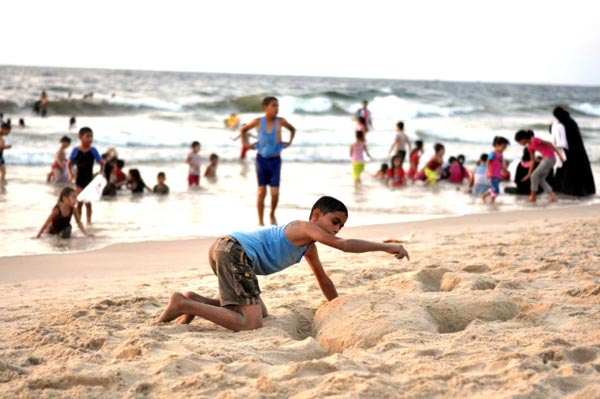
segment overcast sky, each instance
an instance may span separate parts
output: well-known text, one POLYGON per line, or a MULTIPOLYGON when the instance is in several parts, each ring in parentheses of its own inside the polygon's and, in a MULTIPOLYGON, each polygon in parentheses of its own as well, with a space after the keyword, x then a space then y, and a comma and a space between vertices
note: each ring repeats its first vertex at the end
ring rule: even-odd
POLYGON ((110 0, 96 1, 49 0, 45 1, 11 0, 0 3, 0 27, 2 40, 0 63, 5 64, 248 73, 480 81, 589 84, 600 85, 600 1, 483 0, 343 1, 322 0, 236 1, 231 0, 165 1, 110 0))

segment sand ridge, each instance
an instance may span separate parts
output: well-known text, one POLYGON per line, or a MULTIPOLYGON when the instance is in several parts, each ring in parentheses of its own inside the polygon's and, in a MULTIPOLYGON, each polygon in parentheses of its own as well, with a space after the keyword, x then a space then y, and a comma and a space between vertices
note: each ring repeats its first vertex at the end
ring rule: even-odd
POLYGON ((363 231, 373 239, 407 237, 412 262, 398 261, 385 254, 351 255, 320 247, 325 268, 342 296, 327 304, 305 263, 259 281, 270 313, 262 330, 234 333, 197 319, 190 326, 155 323, 172 290, 191 290, 208 295, 216 295, 216 279, 200 267, 165 272, 153 271, 129 279, 117 274, 113 280, 61 280, 45 300, 33 287, 44 288, 38 280, 2 284, 14 293, 20 292, 20 301, 7 301, 0 316, 0 397, 253 397, 269 398, 376 397, 564 397, 581 398, 600 397, 600 249, 599 244, 600 220, 594 207, 578 212, 575 218, 553 217, 552 212, 535 224, 507 214, 505 219, 480 217, 481 224, 456 229, 461 221, 408 231, 412 226, 379 226, 363 231))

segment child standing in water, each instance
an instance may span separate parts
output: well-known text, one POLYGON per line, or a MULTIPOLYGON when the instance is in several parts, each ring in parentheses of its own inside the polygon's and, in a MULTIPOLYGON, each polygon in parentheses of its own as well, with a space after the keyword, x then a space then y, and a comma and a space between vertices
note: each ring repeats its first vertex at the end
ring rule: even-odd
POLYGON ((38 238, 44 233, 60 236, 62 238, 70 238, 72 229, 70 222, 72 216, 74 215, 79 229, 87 236, 91 236, 86 230, 81 221, 79 210, 77 208, 77 194, 75 190, 69 187, 64 187, 59 196, 59 200, 44 224, 37 234, 36 238, 38 238))
POLYGON ((218 280, 218 298, 208 298, 189 291, 184 294, 176 292, 172 293, 168 305, 159 317, 158 322, 169 322, 173 320, 181 324, 189 324, 195 317, 199 317, 234 331, 257 329, 263 327, 263 318, 267 316, 267 309, 260 296, 261 292, 256 275, 267 275, 279 272, 294 264, 298 263, 304 258, 312 271, 323 294, 329 302, 339 296, 334 284, 325 271, 319 257, 316 242, 349 253, 385 252, 394 256, 398 259, 409 258, 406 250, 400 244, 390 244, 354 239, 344 239, 335 237, 347 221, 348 211, 345 205, 337 199, 325 196, 320 198, 312 207, 308 221, 293 221, 283 226, 275 226, 251 232, 235 232, 217 239, 209 250, 209 263, 218 280))
POLYGON ((278 117, 279 107, 278 99, 274 97, 265 97, 262 102, 262 106, 265 113, 264 117, 255 119, 241 128, 240 132, 244 146, 258 151, 256 159, 256 168, 258 188, 257 201, 257 209, 259 225, 264 227, 264 202, 268 186, 270 187, 271 201, 270 221, 273 226, 277 224, 275 213, 279 198, 279 193, 281 166, 281 152, 292 145, 296 130, 287 120, 278 117), (248 141, 247 132, 254 128, 258 130, 257 142, 251 145, 248 141), (290 138, 288 142, 282 141, 282 127, 290 131, 290 138))
POLYGON ((428 184, 433 185, 438 179, 438 174, 443 164, 443 158, 445 151, 445 147, 440 143, 435 143, 434 148, 435 153, 429 160, 422 172, 424 175, 428 184))
POLYGON ((391 184, 392 187, 399 187, 405 185, 405 173, 402 166, 404 158, 402 155, 399 154, 392 157, 391 164, 391 168, 387 170, 386 186, 391 184))
POLYGON ((483 202, 486 203, 486 198, 490 195, 490 203, 494 203, 496 198, 500 192, 499 184, 501 179, 503 164, 503 153, 509 143, 507 139, 496 135, 493 140, 494 151, 489 154, 486 164, 486 175, 490 178, 491 188, 480 196, 483 202))
MULTIPOLYGON (((72 150, 71 154, 67 163, 68 181, 71 182, 74 177, 71 170, 73 165, 76 167, 75 187, 75 191, 77 195, 93 180, 94 172, 93 174, 94 161, 102 165, 104 164, 101 156, 95 147, 92 147, 93 139, 93 130, 88 127, 84 127, 79 130, 80 145, 72 150)), ((85 202, 87 224, 91 223, 92 211, 92 204, 89 202, 85 202)), ((80 215, 83 208, 83 202, 77 204, 78 211, 80 215)))
POLYGON ((12 145, 7 145, 4 140, 3 136, 7 136, 11 132, 11 127, 7 122, 2 122, 0 126, 0 186, 2 186, 6 183, 5 174, 6 176, 5 163, 3 156, 3 150, 12 148, 12 145))
POLYGON ((557 198, 553 191, 552 187, 547 183, 546 179, 556 162, 555 152, 558 155, 560 160, 564 161, 561 151, 552 143, 535 137, 533 131, 529 130, 520 130, 515 135, 515 141, 528 148, 530 155, 530 159, 535 159, 535 151, 539 152, 542 156, 542 160, 534 171, 534 163, 531 161, 528 173, 521 181, 531 178, 531 193, 529 199, 530 202, 535 202, 537 199, 537 192, 540 184, 549 197, 551 202, 556 202, 557 198))
POLYGON ((415 148, 411 151, 410 156, 410 166, 407 175, 408 178, 414 181, 417 177, 419 161, 420 161, 420 157, 423 152, 423 141, 418 139, 415 143, 415 148))
POLYGON ((60 141, 60 146, 56 153, 54 157, 54 162, 51 167, 51 171, 47 174, 47 183, 53 182, 56 183, 61 182, 61 177, 65 174, 67 166, 67 161, 65 152, 67 148, 71 143, 71 139, 67 136, 63 136, 60 141))
POLYGON ((473 171, 469 180, 469 192, 474 195, 479 196, 490 189, 490 182, 487 176, 487 164, 488 154, 483 153, 485 154, 481 154, 480 158, 476 165, 475 169, 473 171))
POLYGON ((191 145, 191 151, 188 155, 185 162, 189 165, 188 182, 188 186, 199 186, 200 178, 200 156, 199 154, 201 147, 200 143, 198 141, 194 141, 191 145))
POLYGON ((352 161, 352 167, 354 183, 354 188, 358 187, 361 183, 360 176, 364 170, 365 165, 364 162, 364 154, 366 154, 371 160, 372 158, 369 153, 366 145, 364 141, 364 133, 358 129, 356 132, 356 141, 350 147, 350 154, 352 161))

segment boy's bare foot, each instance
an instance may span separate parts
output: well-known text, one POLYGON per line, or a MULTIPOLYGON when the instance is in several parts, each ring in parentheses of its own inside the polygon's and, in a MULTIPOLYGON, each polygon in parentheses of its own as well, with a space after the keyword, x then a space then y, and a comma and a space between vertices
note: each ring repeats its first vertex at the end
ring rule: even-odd
POLYGON ((533 193, 529 195, 528 201, 534 203, 532 202, 536 202, 536 195, 537 194, 533 193))
POLYGON ((485 204, 486 202, 486 194, 484 193, 485 194, 481 194, 480 197, 483 203, 485 204))
POLYGON ((180 324, 190 324, 196 316, 192 315, 185 314, 175 319, 175 323, 180 324))
POLYGON ((180 308, 182 302, 187 299, 179 292, 175 292, 171 294, 169 302, 165 309, 159 317, 158 322, 169 322, 177 318, 182 315, 180 308))
POLYGON ((549 193, 550 202, 557 202, 558 200, 557 196, 552 192, 549 193))
POLYGON ((271 225, 275 226, 277 225, 277 221, 274 215, 271 215, 270 218, 271 225))

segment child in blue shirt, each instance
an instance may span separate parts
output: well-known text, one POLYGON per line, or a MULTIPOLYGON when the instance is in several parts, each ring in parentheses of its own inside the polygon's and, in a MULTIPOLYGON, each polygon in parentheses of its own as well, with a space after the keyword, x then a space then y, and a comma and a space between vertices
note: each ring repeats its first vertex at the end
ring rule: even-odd
POLYGON ((316 278, 320 288, 329 302, 338 296, 335 286, 324 270, 317 252, 316 242, 350 253, 360 253, 380 251, 389 253, 400 259, 409 255, 402 245, 380 243, 354 239, 343 239, 336 236, 346 222, 348 215, 347 207, 337 199, 326 196, 321 198, 313 205, 308 222, 294 221, 284 226, 276 226, 252 232, 235 232, 215 240, 209 251, 209 262, 218 279, 219 291, 219 299, 207 298, 192 292, 184 294, 176 292, 171 295, 168 305, 159 318, 159 322, 168 322, 177 319, 178 323, 185 324, 190 323, 196 315, 234 331, 249 330, 262 327, 263 317, 267 317, 267 310, 260 297, 261 292, 256 275, 266 275, 278 272, 300 261, 304 257, 316 278))

